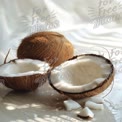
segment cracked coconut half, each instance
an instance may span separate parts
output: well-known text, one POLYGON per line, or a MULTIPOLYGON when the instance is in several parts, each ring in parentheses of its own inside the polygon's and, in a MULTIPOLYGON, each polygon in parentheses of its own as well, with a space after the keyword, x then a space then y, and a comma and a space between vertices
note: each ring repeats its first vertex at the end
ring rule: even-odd
POLYGON ((15 90, 29 91, 34 90, 40 85, 38 84, 42 84, 46 81, 47 75, 49 73, 47 73, 50 69, 50 68, 49 64, 43 61, 28 59, 15 59, 17 60, 13 60, 0 66, 0 79, 2 79, 3 84, 6 86, 15 90))
POLYGON ((52 87, 59 92, 59 93, 64 94, 72 98, 81 98, 90 97, 98 94, 104 91, 111 83, 113 79, 114 75, 114 69, 112 64, 111 61, 102 56, 97 55, 93 54, 86 54, 84 55, 76 56, 73 58, 65 62, 59 66, 55 68, 54 69, 50 74, 48 78, 49 78, 49 82, 52 87))

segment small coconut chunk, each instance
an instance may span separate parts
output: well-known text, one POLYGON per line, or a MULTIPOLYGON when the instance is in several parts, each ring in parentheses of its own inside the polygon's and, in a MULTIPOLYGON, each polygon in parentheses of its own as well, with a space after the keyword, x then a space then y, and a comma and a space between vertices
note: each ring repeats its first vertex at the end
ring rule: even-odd
POLYGON ((100 110, 104 109, 104 105, 102 104, 98 104, 94 102, 90 101, 87 101, 85 104, 85 106, 90 108, 91 109, 96 110, 100 110))
POLYGON ((75 101, 70 99, 69 100, 65 100, 64 103, 64 107, 65 105, 66 110, 70 111, 76 109, 81 108, 81 105, 75 101))
POLYGON ((91 96, 90 101, 100 104, 103 104, 104 102, 103 98, 101 97, 92 97, 91 96))
POLYGON ((94 117, 94 113, 87 107, 86 107, 84 108, 83 108, 79 114, 77 116, 81 118, 87 118, 85 119, 93 118, 94 117))

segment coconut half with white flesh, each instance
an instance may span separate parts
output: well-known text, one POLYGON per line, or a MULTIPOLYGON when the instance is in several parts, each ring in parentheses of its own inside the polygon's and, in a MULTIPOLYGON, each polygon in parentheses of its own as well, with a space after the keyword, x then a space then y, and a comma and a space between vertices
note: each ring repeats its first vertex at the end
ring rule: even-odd
POLYGON ((65 62, 52 70, 48 77, 50 85, 57 91, 62 94, 66 95, 72 98, 84 98, 93 96, 98 94, 104 91, 111 83, 113 79, 114 75, 114 68, 110 60, 109 60, 102 56, 93 54, 83 54, 85 55, 76 56, 73 58, 65 62))
POLYGON ((41 85, 46 81, 48 72, 50 69, 50 68, 49 64, 43 61, 38 60, 26 59, 16 59, 14 60, 13 60, 7 63, 0 66, 0 79, 2 79, 2 83, 6 86, 15 90, 29 91, 34 90, 41 84, 41 85))

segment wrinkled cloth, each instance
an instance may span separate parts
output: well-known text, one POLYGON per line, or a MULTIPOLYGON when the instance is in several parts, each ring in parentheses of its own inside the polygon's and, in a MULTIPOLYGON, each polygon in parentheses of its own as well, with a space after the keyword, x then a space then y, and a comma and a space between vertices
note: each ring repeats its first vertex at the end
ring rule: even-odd
MULTIPOLYGON (((10 48, 11 51, 8 57, 8 61, 11 59, 16 58, 16 51, 19 44, 24 37, 32 33, 40 31, 55 31, 59 32, 63 34, 71 41, 74 46, 75 51, 75 55, 86 53, 93 53, 103 55, 108 58, 112 61, 115 67, 115 71, 116 73, 114 82, 114 86, 112 91, 106 98, 106 104, 109 108, 112 113, 113 113, 116 120, 118 122, 122 121, 121 115, 122 113, 122 96, 120 92, 122 88, 121 78, 122 74, 121 66, 122 56, 122 19, 121 14, 122 10, 121 0, 59 0, 61 1, 55 0, 11 0, 13 1, 7 0, 0 0, 0 64, 2 64, 7 53, 10 48)), ((108 92, 111 87, 106 91, 108 92)), ((4 96, 1 96, 1 100, 2 98, 4 96)))
MULTIPOLYGON (((9 48, 16 49, 15 43, 20 42, 21 39, 27 35, 34 32, 41 31, 50 30, 54 30, 64 33, 62 32, 80 29, 82 33, 80 38, 79 39, 80 42, 85 41, 88 43, 94 43, 101 44, 109 46, 116 46, 120 47, 121 41, 121 23, 122 21, 121 16, 115 19, 115 17, 111 18, 109 18, 109 16, 120 15, 121 11, 121 5, 119 1, 115 0, 112 3, 112 0, 107 0, 105 3, 105 0, 93 0, 95 1, 87 0, 69 0, 65 1, 65 0, 60 1, 54 0, 25 0, 27 1, 21 0, 14 0, 11 2, 7 0, 0 0, 0 33, 1 40, 0 41, 0 51, 4 51, 6 53, 9 48), (113 8, 117 7, 116 11, 105 12, 111 9, 115 9, 113 8), (105 17, 108 17, 109 21, 107 23, 105 17), (98 15, 99 11, 104 14, 102 14, 98 15), (38 24, 38 19, 40 22, 40 24, 38 24), (94 29, 95 26, 99 26, 95 28, 94 29)), ((74 42, 76 41, 72 39, 74 42)))

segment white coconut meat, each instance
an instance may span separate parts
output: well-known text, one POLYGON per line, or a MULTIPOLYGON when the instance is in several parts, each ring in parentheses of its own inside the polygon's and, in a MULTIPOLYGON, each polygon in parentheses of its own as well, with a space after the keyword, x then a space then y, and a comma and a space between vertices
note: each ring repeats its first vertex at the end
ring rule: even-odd
POLYGON ((87 101, 85 104, 85 106, 91 109, 96 110, 103 110, 104 109, 104 105, 103 104, 99 104, 91 101, 87 101))
POLYGON ((99 96, 94 96, 96 97, 91 97, 89 100, 98 104, 103 104, 104 103, 104 99, 103 98, 99 96))
POLYGON ((37 74, 43 74, 47 73, 47 72, 50 68, 49 64, 45 62, 37 60, 27 59, 18 59, 14 61, 12 61, 10 62, 0 66, 0 76, 5 77, 12 77, 25 76, 37 74))
POLYGON ((70 100, 66 100, 64 101, 64 105, 66 109, 67 111, 68 109, 68 111, 80 108, 82 108, 80 104, 73 100, 69 99, 70 100))
POLYGON ((54 69, 51 73, 50 79, 51 83, 56 89, 64 92, 73 93, 79 93, 90 90, 95 88, 105 80, 107 79, 112 71, 111 64, 105 59, 98 56, 90 55, 83 55, 85 56, 80 56, 72 60, 67 61, 65 62, 61 65, 54 69))
POLYGON ((86 107, 81 110, 81 111, 78 115, 78 117, 85 118, 93 118, 94 117, 94 113, 87 107, 86 107))

